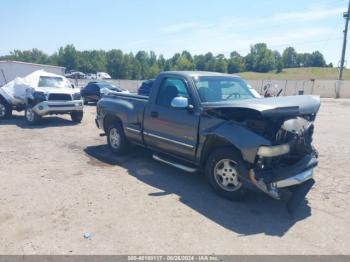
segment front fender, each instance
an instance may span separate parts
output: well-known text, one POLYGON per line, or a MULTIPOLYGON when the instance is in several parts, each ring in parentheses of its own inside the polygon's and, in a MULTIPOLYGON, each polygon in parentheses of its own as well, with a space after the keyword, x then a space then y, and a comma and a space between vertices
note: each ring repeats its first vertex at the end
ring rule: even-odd
POLYGON ((242 156, 244 160, 250 163, 254 163, 256 156, 258 148, 262 145, 267 145, 267 146, 271 145, 271 142, 265 138, 257 134, 241 125, 237 123, 231 122, 225 122, 202 132, 202 139, 204 144, 208 137, 216 136, 229 142, 240 151, 242 156))

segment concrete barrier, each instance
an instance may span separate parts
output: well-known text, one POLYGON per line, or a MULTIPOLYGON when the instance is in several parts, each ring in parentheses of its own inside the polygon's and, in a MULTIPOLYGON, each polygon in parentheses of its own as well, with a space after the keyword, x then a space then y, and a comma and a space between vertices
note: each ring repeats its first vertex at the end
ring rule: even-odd
MULTIPOLYGON (((273 87, 278 90, 282 88, 283 89, 282 94, 285 95, 297 95, 301 91, 305 94, 319 95, 323 98, 334 98, 336 94, 335 91, 336 84, 336 80, 283 80, 248 80, 247 82, 262 95, 264 86, 269 85, 273 87)), ((342 81, 341 85, 340 94, 340 98, 350 98, 350 81, 342 81)))
MULTIPOLYGON (((305 94, 319 95, 323 98, 335 98, 335 92, 336 80, 314 80, 316 81, 308 80, 248 80, 247 82, 255 89, 260 93, 263 94, 263 89, 265 85, 271 85, 272 87, 276 86, 277 91, 281 88, 283 88, 282 95, 297 95, 301 91, 305 94)), ((117 86, 130 91, 131 92, 137 92, 138 87, 142 84, 142 80, 107 80, 105 81, 110 82, 117 86)), ((341 85, 340 94, 340 98, 350 98, 350 81, 342 81, 341 85)), ((80 79, 78 81, 78 87, 81 88, 89 82, 94 80, 80 79)), ((70 82, 75 83, 74 79, 70 82)))

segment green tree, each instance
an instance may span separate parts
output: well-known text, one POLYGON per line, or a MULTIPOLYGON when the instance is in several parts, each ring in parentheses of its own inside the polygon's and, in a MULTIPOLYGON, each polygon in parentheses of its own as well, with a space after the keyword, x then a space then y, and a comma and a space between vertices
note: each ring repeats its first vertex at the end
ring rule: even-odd
POLYGON ((251 47, 250 54, 247 55, 246 60, 246 66, 251 70, 257 72, 267 72, 274 69, 275 67, 275 60, 273 51, 267 48, 267 45, 264 43, 258 43, 251 47))
POLYGON ((317 67, 325 67, 326 65, 326 64, 325 60, 323 56, 319 51, 316 51, 311 54, 312 63, 311 61, 312 65, 310 66, 317 67))
POLYGON ((166 59, 161 55, 157 56, 155 52, 138 51, 134 57, 134 53, 124 54, 121 50, 113 49, 108 51, 98 50, 79 51, 75 49, 74 45, 66 45, 50 56, 38 49, 24 50, 15 50, 4 56, 0 57, 3 60, 14 60, 27 62, 65 66, 67 70, 79 70, 88 73, 95 73, 99 71, 107 71, 113 78, 128 79, 146 79, 155 77, 160 71, 179 70, 193 70, 210 71, 234 73, 245 71, 267 72, 276 69, 276 72, 281 72, 284 67, 321 67, 328 66, 322 54, 318 51, 311 53, 302 53, 298 54, 293 47, 286 48, 281 56, 279 52, 270 50, 265 43, 259 43, 252 46, 249 53, 244 58, 238 52, 232 52, 228 58, 221 54, 215 56, 210 52, 193 56, 190 52, 184 51, 174 54, 171 58, 166 59))
POLYGON ((122 75, 123 57, 123 52, 120 50, 114 49, 107 52, 106 60, 106 65, 108 73, 112 76, 112 78, 120 79, 121 75, 122 75))
POLYGON ((141 78, 144 79, 148 79, 150 75, 150 59, 149 54, 145 51, 138 51, 135 57, 138 62, 139 62, 141 69, 141 78))
POLYGON ((287 47, 283 52, 282 56, 283 64, 285 68, 294 68, 299 66, 297 59, 297 53, 293 47, 287 47))
POLYGON ((165 71, 165 65, 166 61, 163 55, 159 55, 157 62, 158 63, 158 67, 160 71, 165 71))
POLYGON ((223 54, 220 54, 216 56, 215 70, 216 72, 227 73, 227 70, 228 64, 227 60, 223 54))
POLYGON ((244 62, 244 58, 237 52, 233 51, 234 52, 231 52, 229 61, 228 62, 228 67, 227 69, 228 73, 232 74, 233 73, 243 72, 245 68, 244 62))
POLYGON ((274 53, 275 65, 276 69, 276 73, 281 73, 283 70, 283 63, 281 54, 277 51, 272 52, 274 53))
POLYGON ((204 55, 197 55, 195 56, 194 57, 194 62, 196 70, 200 71, 204 71, 205 69, 206 59, 204 55))
POLYGON ((66 67, 66 70, 75 70, 77 69, 79 65, 78 61, 79 59, 79 55, 77 51, 74 46, 75 45, 66 45, 65 47, 61 47, 58 52, 58 64, 61 66, 66 67))

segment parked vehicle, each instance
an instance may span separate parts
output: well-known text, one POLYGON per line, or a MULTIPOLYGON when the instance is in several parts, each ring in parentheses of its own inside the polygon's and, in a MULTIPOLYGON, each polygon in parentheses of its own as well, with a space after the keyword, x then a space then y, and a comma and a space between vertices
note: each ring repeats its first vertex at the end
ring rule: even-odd
POLYGON ((102 72, 97 72, 96 77, 96 79, 101 80, 107 79, 111 79, 111 77, 108 73, 102 72))
POLYGON ((106 82, 93 81, 88 83, 85 87, 81 89, 81 95, 83 99, 85 105, 86 105, 90 102, 96 102, 100 99, 103 92, 103 91, 100 90, 107 89, 117 92, 127 92, 127 91, 116 86, 110 83, 106 82))
POLYGON ((155 79, 148 79, 150 80, 143 81, 141 85, 138 89, 137 94, 138 92, 138 95, 148 96, 149 94, 155 79))
POLYGON ((237 76, 205 72, 164 72, 157 77, 152 87, 149 97, 117 93, 105 96, 98 102, 96 123, 99 128, 103 129, 107 137, 107 142, 113 153, 122 154, 130 142, 154 150, 153 158, 166 164, 191 172, 202 170, 214 190, 222 196, 235 200, 241 199, 249 188, 259 190, 276 199, 282 199, 285 194, 291 196, 288 202, 288 210, 292 213, 306 195, 314 183, 313 170, 317 163, 317 153, 312 145, 313 123, 320 106, 320 97, 308 96, 300 96, 261 98, 255 98, 244 81, 237 76))
POLYGON ((96 74, 92 73, 88 73, 87 75, 86 73, 86 79, 93 80, 97 79, 97 78, 96 74))
POLYGON ((63 76, 49 73, 42 70, 39 70, 23 78, 17 78, 0 88, 0 119, 12 117, 12 110, 22 111, 25 110, 25 115, 26 119, 29 124, 36 124, 42 116, 54 114, 70 114, 73 122, 81 122, 83 115, 83 102, 79 91, 73 89, 69 81, 63 76))
POLYGON ((70 71, 64 75, 68 78, 75 79, 85 79, 86 77, 86 76, 83 72, 77 71, 70 71))

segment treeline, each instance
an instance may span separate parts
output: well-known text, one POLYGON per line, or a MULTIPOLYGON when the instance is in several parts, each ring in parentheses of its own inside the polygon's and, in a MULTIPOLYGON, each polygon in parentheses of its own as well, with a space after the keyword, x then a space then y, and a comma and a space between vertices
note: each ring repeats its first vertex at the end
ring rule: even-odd
POLYGON ((10 60, 62 66, 66 67, 66 70, 76 70, 88 73, 103 72, 108 72, 114 79, 147 79, 155 77, 160 71, 179 70, 195 70, 212 71, 226 73, 237 73, 245 71, 262 72, 266 72, 276 70, 277 73, 282 72, 283 68, 310 67, 333 67, 332 64, 327 65, 323 56, 319 51, 308 53, 297 53, 293 47, 286 48, 282 53, 269 49, 265 43, 259 43, 251 46, 249 53, 244 57, 234 50, 228 58, 221 54, 217 55, 210 53, 202 55, 191 55, 187 50, 177 54, 166 60, 162 54, 158 56, 153 52, 140 51, 135 54, 131 53, 123 53, 121 50, 115 49, 108 51, 99 50, 85 51, 78 51, 73 45, 69 45, 62 47, 53 55, 49 55, 37 49, 23 51, 15 50, 8 55, 0 57, 0 60, 10 60))

